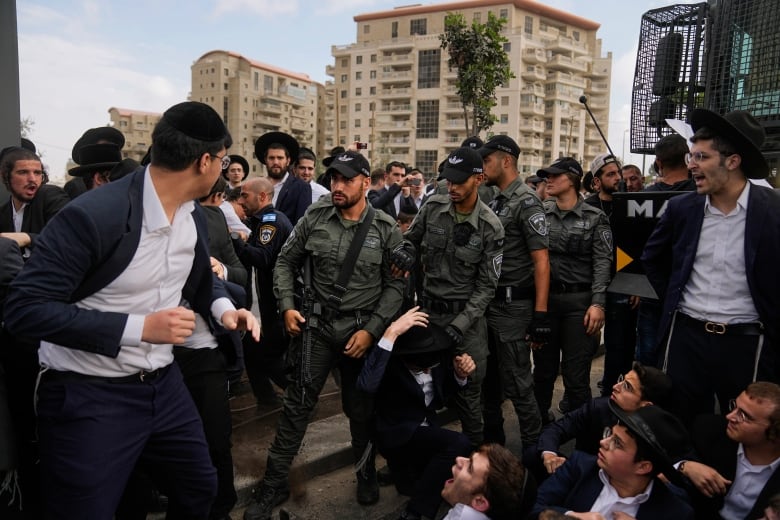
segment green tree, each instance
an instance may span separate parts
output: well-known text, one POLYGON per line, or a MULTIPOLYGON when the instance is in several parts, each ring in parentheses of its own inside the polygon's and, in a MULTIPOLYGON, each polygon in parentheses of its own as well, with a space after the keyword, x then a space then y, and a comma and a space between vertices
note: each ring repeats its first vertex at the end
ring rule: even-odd
POLYGON ((509 40, 501 33, 506 20, 498 17, 489 12, 487 22, 483 24, 475 21, 469 26, 462 14, 450 13, 446 14, 444 32, 440 35, 441 47, 449 53, 448 64, 451 70, 457 68, 457 92, 462 102, 467 135, 476 135, 492 126, 496 119, 491 110, 497 103, 495 92, 497 88, 515 77, 511 70, 509 59, 502 45, 509 40))

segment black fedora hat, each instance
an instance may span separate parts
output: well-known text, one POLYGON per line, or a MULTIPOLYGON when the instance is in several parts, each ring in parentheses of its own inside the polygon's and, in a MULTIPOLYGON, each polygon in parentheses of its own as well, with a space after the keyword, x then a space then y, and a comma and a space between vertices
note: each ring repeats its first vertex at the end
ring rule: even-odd
POLYGON ((140 163, 135 160, 131 158, 125 158, 120 162, 115 165, 110 171, 108 176, 110 181, 112 182, 116 181, 140 167, 140 163))
POLYGON ((122 161, 122 156, 120 147, 112 143, 103 143, 99 144, 92 144, 83 146, 79 149, 78 153, 80 161, 79 166, 73 168, 68 171, 71 176, 86 175, 98 171, 110 170, 122 161))
POLYGON ((761 179, 767 177, 769 173, 769 166, 760 149, 767 137, 764 128, 749 112, 742 110, 735 110, 722 116, 712 111, 705 109, 695 109, 691 116, 691 125, 694 133, 703 127, 710 129, 714 134, 725 139, 735 147, 737 152, 742 157, 742 170, 747 178, 761 179))
POLYGON ((626 412, 610 399, 609 406, 621 425, 625 426, 634 436, 642 441, 649 449, 648 457, 653 463, 656 470, 675 484, 681 484, 683 479, 674 467, 674 463, 682 459, 690 450, 690 441, 687 430, 677 417, 656 405, 642 407, 632 413, 626 412))
POLYGON ((80 156, 80 151, 84 146, 97 144, 102 142, 111 143, 117 146, 121 150, 125 143, 125 138, 121 131, 113 127, 104 126, 106 127, 99 127, 86 130, 73 146, 71 156, 74 162, 79 165, 86 164, 80 156))
MULTIPOLYGON (((250 171, 248 162, 243 156, 236 154, 229 155, 230 159, 230 164, 237 163, 241 165, 244 171, 242 181, 246 179, 250 171)), ((227 181, 227 169, 222 171, 222 175, 227 181)))
POLYGON ((330 152, 330 156, 323 159, 322 163, 326 168, 330 166, 334 159, 338 156, 342 154, 347 150, 342 146, 337 146, 332 148, 330 152))
POLYGON ((448 334, 440 327, 433 323, 429 322, 427 327, 419 326, 413 326, 406 332, 398 337, 394 344, 392 354, 401 356, 432 353, 444 351, 453 347, 452 342, 448 334))
POLYGON ((268 149, 271 145, 276 144, 282 145, 287 151, 291 162, 294 162, 297 158, 300 146, 297 140, 289 134, 282 132, 275 131, 266 133, 258 138, 255 143, 255 154, 258 160, 265 165, 265 156, 268 149))

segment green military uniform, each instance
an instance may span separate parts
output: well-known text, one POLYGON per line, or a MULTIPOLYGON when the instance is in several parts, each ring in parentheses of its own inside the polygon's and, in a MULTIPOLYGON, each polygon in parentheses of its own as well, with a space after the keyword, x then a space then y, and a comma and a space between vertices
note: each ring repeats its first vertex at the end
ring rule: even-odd
POLYGON ((477 368, 467 388, 455 397, 455 404, 460 416, 463 431, 474 445, 482 443, 482 419, 480 397, 480 386, 485 373, 485 363, 487 356, 485 310, 494 295, 501 269, 504 232, 500 222, 491 209, 479 200, 469 216, 461 216, 461 224, 469 227, 463 245, 457 245, 454 236, 458 217, 448 196, 434 194, 425 203, 405 235, 419 249, 424 276, 422 298, 418 301, 429 314, 431 321, 442 327, 452 325, 463 333, 463 341, 456 349, 456 353, 468 353, 475 361, 477 368))
POLYGON ((544 207, 549 228, 549 251, 551 272, 548 310, 552 325, 552 340, 542 348, 534 352, 534 381, 537 404, 544 415, 550 408, 554 383, 558 373, 559 361, 570 409, 578 407, 591 397, 590 386, 590 369, 594 342, 585 332, 583 320, 589 305, 598 305, 603 309, 606 299, 606 289, 610 282, 610 269, 612 258, 612 235, 607 217, 601 210, 587 204, 580 199, 570 211, 559 210, 554 200, 544 201, 544 207))
MULTIPOLYGON (((312 289, 323 310, 314 334, 310 357, 311 384, 304 389, 296 383, 287 387, 284 399, 284 410, 280 418, 275 439, 270 447, 264 485, 279 489, 286 486, 290 465, 299 448, 320 392, 331 369, 338 365, 341 375, 343 410, 349 418, 354 453, 357 461, 367 447, 373 403, 369 396, 356 391, 355 384, 364 360, 343 356, 344 346, 355 332, 362 329, 379 339, 402 303, 403 279, 392 277, 390 270, 390 252, 403 241, 394 219, 377 210, 339 306, 328 306, 328 297, 335 294, 334 286, 349 247, 359 225, 366 217, 367 209, 362 213, 360 222, 351 222, 343 219, 328 195, 311 205, 297 224, 282 250, 276 264, 274 276, 274 291, 281 313, 294 308, 294 282, 307 255, 312 257, 312 289)), ((293 344, 300 348, 299 336, 293 344)))
MULTIPOLYGON (((486 427, 500 427, 502 421, 500 413, 501 401, 506 398, 512 401, 518 418, 523 444, 530 445, 536 442, 541 429, 541 416, 534 396, 529 344, 525 340, 526 331, 531 320, 534 308, 535 291, 534 282, 534 265, 530 252, 548 248, 548 227, 542 203, 534 191, 518 178, 498 194, 490 205, 500 220, 505 230, 504 250, 501 274, 495 296, 488 307, 487 320, 491 345, 491 366, 495 366, 500 377, 500 393, 485 388, 485 407, 486 427), (492 414, 497 424, 491 424, 492 414)), ((490 386, 495 382, 485 381, 490 386)))
MULTIPOLYGON (((478 186, 478 195, 480 200, 486 204, 489 204, 498 193, 498 189, 493 186, 489 186, 483 182, 483 183, 478 186)), ((435 194, 448 195, 446 180, 441 180, 436 183, 435 194)))

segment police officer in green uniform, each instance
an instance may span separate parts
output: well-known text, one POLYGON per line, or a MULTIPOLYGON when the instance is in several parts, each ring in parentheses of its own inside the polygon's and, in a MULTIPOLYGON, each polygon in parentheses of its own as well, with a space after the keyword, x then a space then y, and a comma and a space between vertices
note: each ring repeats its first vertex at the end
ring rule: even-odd
POLYGON ((348 151, 334 158, 326 172, 331 178, 331 194, 312 204, 296 225, 278 257, 274 275, 274 290, 287 331, 293 338, 294 347, 301 348, 301 333, 307 319, 317 324, 308 358, 308 366, 304 368, 310 382, 303 379, 289 385, 285 391, 283 412, 279 420, 276 436, 269 450, 265 476, 253 502, 243 515, 245 520, 269 519, 273 508, 289 497, 288 473, 293 459, 299 449, 319 394, 331 369, 338 366, 341 376, 343 410, 350 420, 353 450, 358 470, 358 501, 363 504, 375 503, 379 497, 369 433, 374 403, 369 395, 358 392, 355 385, 367 349, 376 343, 401 306, 404 281, 391 275, 391 254, 403 241, 394 219, 379 211, 369 211, 365 194, 370 182, 369 162, 357 152, 348 151), (305 318, 294 306, 294 282, 307 257, 312 257, 312 290, 321 310, 317 316, 305 318), (364 220, 373 216, 355 261, 354 268, 343 292, 336 283, 352 240, 364 220))
POLYGON ((490 354, 483 391, 485 430, 485 440, 503 443, 504 437, 501 404, 505 398, 512 401, 518 418, 523 446, 535 445, 541 430, 541 416, 534 396, 530 349, 541 345, 549 339, 550 325, 547 315, 547 306, 550 268, 548 254, 547 224, 542 204, 536 193, 519 178, 517 164, 520 148, 510 136, 496 135, 478 150, 483 159, 484 175, 489 185, 497 187, 500 191, 489 205, 500 219, 505 231, 504 251, 501 274, 495 296, 488 307, 487 316, 490 354))
POLYGON ((543 348, 534 351, 534 389, 539 408, 543 415, 549 417, 553 388, 560 367, 570 409, 577 408, 591 397, 590 382, 590 370, 594 343, 590 337, 599 333, 604 323, 606 291, 610 281, 610 268, 612 256, 612 235, 607 217, 601 210, 584 203, 578 194, 583 173, 578 161, 567 157, 537 172, 538 176, 547 180, 547 194, 554 198, 543 203, 547 218, 551 274, 548 309, 552 327, 551 339, 543 348))
POLYGON ((429 319, 446 330, 455 343, 456 353, 469 353, 477 367, 468 386, 453 399, 462 424, 462 430, 476 447, 483 441, 483 428, 481 406, 481 384, 485 374, 487 353, 485 312, 488 304, 493 299, 501 267, 504 232, 500 222, 488 206, 479 200, 477 190, 482 172, 482 158, 473 148, 461 147, 452 152, 447 159, 441 175, 447 182, 449 195, 433 195, 424 204, 405 236, 419 251, 424 276, 422 297, 418 301, 429 314, 429 319))

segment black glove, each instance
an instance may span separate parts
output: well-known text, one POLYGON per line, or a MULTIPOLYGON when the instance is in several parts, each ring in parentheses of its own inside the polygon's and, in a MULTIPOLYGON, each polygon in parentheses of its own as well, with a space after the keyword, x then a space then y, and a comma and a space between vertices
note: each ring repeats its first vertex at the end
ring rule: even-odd
POLYGON ((393 264, 402 271, 409 271, 414 267, 416 255, 416 248, 410 241, 405 240, 395 248, 392 251, 390 257, 391 263, 393 264))
POLYGON ((450 324, 445 327, 445 331, 450 338, 454 346, 460 345, 463 340, 463 333, 455 326, 450 324))
POLYGON ((549 341, 551 334, 551 324, 546 311, 534 311, 530 322, 526 332, 526 338, 535 343, 546 343, 549 341))

